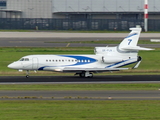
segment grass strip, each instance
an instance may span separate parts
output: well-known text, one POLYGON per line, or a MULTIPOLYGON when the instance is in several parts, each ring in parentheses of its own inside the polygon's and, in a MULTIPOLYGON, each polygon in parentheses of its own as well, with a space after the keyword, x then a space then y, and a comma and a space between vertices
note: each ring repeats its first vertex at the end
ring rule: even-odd
POLYGON ((136 101, 128 100, 130 101, 125 100, 115 101, 110 100, 104 101, 41 101, 29 100, 25 101, 21 100, 20 101, 16 100, 18 101, 0 101, 0 113, 1 119, 6 120, 36 120, 34 119, 43 120, 51 120, 55 119, 60 120, 91 120, 89 119, 96 120, 148 120, 156 120, 160 119, 159 109, 160 105, 160 104, 159 100, 143 100, 139 101, 135 100, 136 101))
POLYGON ((19 84, 21 85, 15 84, 6 84, 0 85, 0 90, 59 90, 57 91, 71 90, 75 91, 76 90, 94 90, 92 91, 97 90, 158 90, 160 89, 160 85, 156 83, 126 83, 122 84, 19 84))

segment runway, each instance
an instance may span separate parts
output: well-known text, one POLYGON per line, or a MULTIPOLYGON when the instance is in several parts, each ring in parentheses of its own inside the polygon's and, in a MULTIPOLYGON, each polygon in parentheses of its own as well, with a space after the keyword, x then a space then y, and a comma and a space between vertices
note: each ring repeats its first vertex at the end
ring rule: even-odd
MULTIPOLYGON (((108 90, 102 91, 97 90, 95 91, 85 91, 87 90, 79 91, 54 91, 41 91, 37 90, 33 91, 7 91, 1 90, 0 93, 0 100, 160 100, 160 90, 156 89, 158 90, 143 91, 137 90, 126 91, 121 90, 117 91, 112 90, 106 91, 108 90)), ((28 79, 23 76, 7 77, 0 77, 0 85, 13 84, 11 85, 18 84, 112 84, 122 83, 124 84, 131 83, 129 84, 142 83, 155 83, 159 84, 160 82, 160 75, 133 75, 135 76, 129 75, 113 75, 115 76, 110 75, 108 76, 94 76, 94 78, 80 78, 76 76, 32 76, 28 79)))
MULTIPOLYGON (((16 39, 8 38, 10 39, 6 38, 8 39, 4 38, 0 38, 0 47, 88 47, 105 46, 107 45, 101 44, 94 44, 78 43, 69 43, 72 41, 79 41, 76 39, 72 40, 68 39, 64 40, 64 39, 57 38, 49 39, 46 38, 42 39, 44 38, 34 39, 32 38, 28 39, 18 38, 20 39, 16 39), (66 42, 67 43, 62 43, 62 42, 66 42)), ((117 46, 113 44, 111 45, 109 46, 117 46)))
POLYGON ((39 84, 43 83, 58 84, 69 84, 73 83, 77 84, 82 83, 115 83, 148 83, 160 83, 160 75, 109 75, 105 76, 105 75, 102 76, 98 75, 94 75, 94 77, 92 78, 81 78, 78 76, 29 76, 31 77, 27 79, 25 76, 1 76, 0 79, 0 84, 27 84, 34 84, 32 83, 39 84))
POLYGON ((157 90, 153 91, 0 91, 0 100, 160 100, 160 92, 159 90, 155 91, 157 90))
MULTIPOLYGON (((106 43, 107 43, 107 40, 122 40, 127 36, 129 32, 128 30, 128 33, 66 33, 48 32, 0 32, 0 47, 67 47, 65 46, 71 47, 97 47, 95 46, 103 47, 107 45, 108 44, 95 44, 79 43, 71 43, 69 42, 76 41, 89 41, 106 40, 106 43), (70 43, 69 46, 68 45, 68 43, 70 43), (64 43, 65 42, 67 43, 64 43)), ((158 33, 141 33, 140 40, 141 40, 160 39, 160 34, 158 33)), ((138 44, 143 47, 159 48, 160 46, 160 45, 155 43, 156 44, 142 44, 144 45, 138 44)), ((117 46, 114 44, 110 45, 109 43, 109 46, 117 46)))
MULTIPOLYGON (((96 46, 100 47, 104 47, 108 45, 111 46, 117 46, 117 44, 99 44, 84 43, 78 42, 80 43, 71 43, 69 42, 76 41, 86 41, 84 40, 88 41, 97 40, 95 39, 90 39, 92 38, 87 39, 87 38, 80 39, 76 38, 78 39, 72 39, 74 38, 70 39, 56 38, 41 38, 37 39, 31 38, 27 39, 29 38, 17 38, 19 39, 11 38, 0 38, 0 47, 98 47, 96 46)), ((158 48, 160 47, 160 44, 138 44, 138 45, 143 47, 158 48)), ((111 40, 113 39, 109 39, 107 40, 111 40)), ((107 43, 107 41, 105 38, 106 42, 107 43)))
MULTIPOLYGON (((88 39, 114 39, 112 40, 116 39, 120 39, 124 38, 129 34, 130 30, 127 31, 129 32, 123 33, 115 33, 117 32, 113 33, 84 33, 68 32, 44 32, 40 31, 32 32, 0 32, 0 38, 11 38, 16 39, 20 38, 24 39, 28 38, 29 39, 33 38, 35 39, 44 38, 42 39, 46 38, 49 39, 56 38, 60 38, 65 40, 66 39, 81 39, 85 40, 85 38, 88 39)), ((158 39, 160 38, 160 34, 158 33, 141 33, 140 38, 141 40, 158 39)))

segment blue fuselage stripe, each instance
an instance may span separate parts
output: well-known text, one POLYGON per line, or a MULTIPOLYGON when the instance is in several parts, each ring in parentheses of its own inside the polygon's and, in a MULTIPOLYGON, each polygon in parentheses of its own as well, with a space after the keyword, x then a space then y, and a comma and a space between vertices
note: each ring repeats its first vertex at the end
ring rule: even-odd
POLYGON ((137 35, 139 34, 136 33, 132 34, 126 37, 127 38, 129 38, 133 36, 137 35))
POLYGON ((89 64, 93 63, 97 61, 96 59, 84 56, 78 56, 74 55, 76 56, 72 55, 74 56, 70 55, 57 55, 65 59, 66 58, 72 58, 76 60, 77 62, 74 64, 71 63, 66 65, 58 66, 44 66, 39 68, 38 70, 42 70, 47 67, 59 67, 72 66, 82 65, 89 64))

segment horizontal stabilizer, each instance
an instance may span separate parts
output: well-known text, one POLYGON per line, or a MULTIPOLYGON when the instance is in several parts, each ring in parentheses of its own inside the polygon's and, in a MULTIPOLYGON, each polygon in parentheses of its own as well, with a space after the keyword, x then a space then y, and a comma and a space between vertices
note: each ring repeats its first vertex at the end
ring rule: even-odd
POLYGON ((141 47, 139 46, 133 46, 135 47, 129 46, 131 47, 126 47, 120 48, 127 51, 133 51, 146 50, 153 50, 155 49, 141 47))
POLYGON ((77 72, 84 71, 95 72, 99 72, 112 71, 117 71, 124 70, 128 70, 128 68, 79 68, 71 67, 67 67, 63 69, 63 72, 77 72))

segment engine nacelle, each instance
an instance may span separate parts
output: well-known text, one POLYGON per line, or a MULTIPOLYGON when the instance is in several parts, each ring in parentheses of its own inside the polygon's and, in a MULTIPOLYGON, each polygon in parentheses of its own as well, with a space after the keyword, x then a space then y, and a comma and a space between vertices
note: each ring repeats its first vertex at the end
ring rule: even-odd
POLYGON ((108 57, 102 56, 102 62, 109 64, 114 63, 120 62, 124 60, 121 58, 114 57, 112 56, 108 57))

